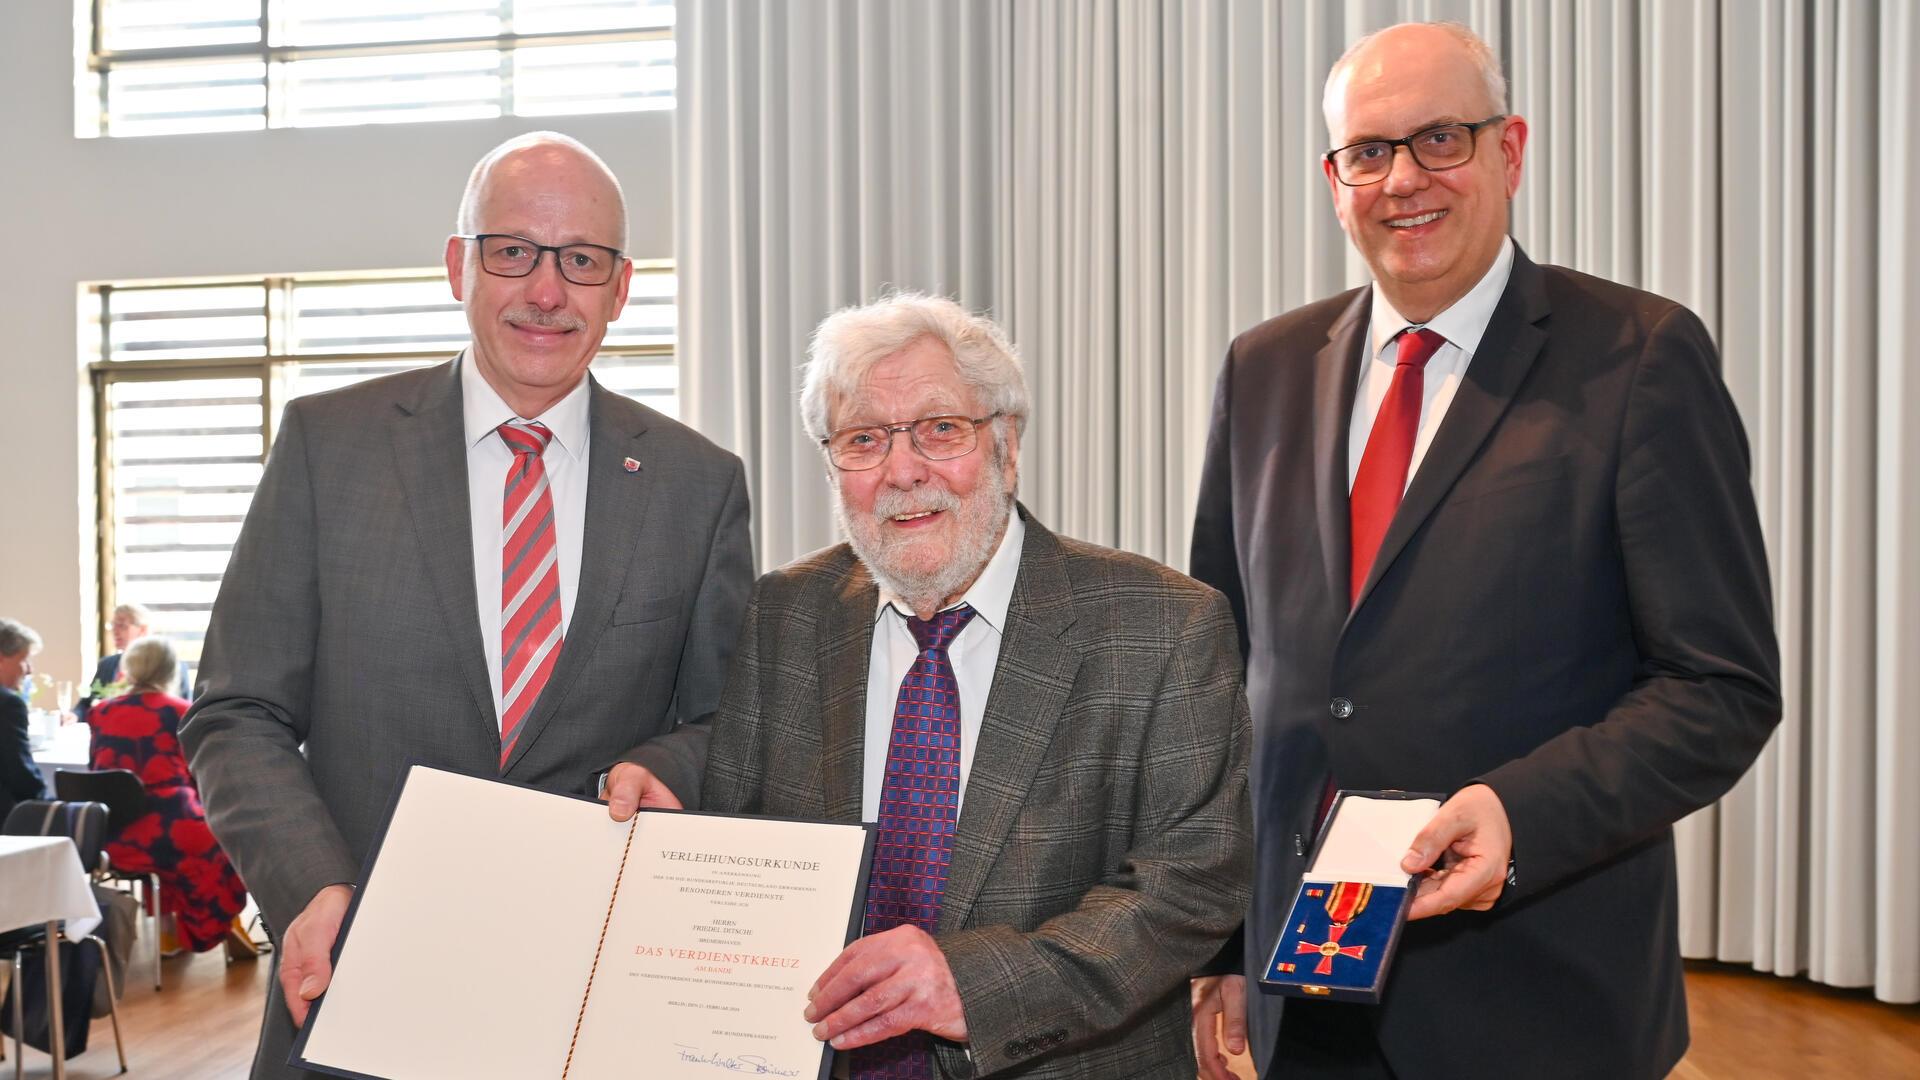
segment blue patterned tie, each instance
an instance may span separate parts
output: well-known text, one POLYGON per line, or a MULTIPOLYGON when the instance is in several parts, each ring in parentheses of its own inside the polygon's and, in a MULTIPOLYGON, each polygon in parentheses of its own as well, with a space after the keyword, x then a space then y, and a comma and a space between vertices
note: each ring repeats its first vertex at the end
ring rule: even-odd
MULTIPOLYGON (((921 651, 900 686, 878 815, 878 833, 865 905, 864 934, 875 934, 903 924, 912 924, 932 934, 937 925, 948 872, 960 790, 960 713, 957 683, 947 648, 977 612, 963 604, 927 620, 910 618, 906 621, 921 651)), ((916 1031, 852 1052, 851 1075, 856 1080, 936 1077, 929 1034, 916 1031)))

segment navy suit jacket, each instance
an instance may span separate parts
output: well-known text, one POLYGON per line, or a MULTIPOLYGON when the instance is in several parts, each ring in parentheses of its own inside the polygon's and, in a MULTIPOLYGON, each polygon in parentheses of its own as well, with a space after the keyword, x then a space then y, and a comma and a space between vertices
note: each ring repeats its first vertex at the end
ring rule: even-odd
POLYGON ((26 699, 12 689, 0 687, 0 822, 17 802, 46 798, 44 779, 32 756, 29 741, 29 713, 26 699))

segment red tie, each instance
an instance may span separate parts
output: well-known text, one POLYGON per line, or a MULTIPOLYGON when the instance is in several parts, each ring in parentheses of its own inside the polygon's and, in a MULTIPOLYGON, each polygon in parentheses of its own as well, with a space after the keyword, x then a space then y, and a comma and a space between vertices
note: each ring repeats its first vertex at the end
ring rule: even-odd
POLYGON ((1425 328, 1401 333, 1392 381, 1375 417, 1350 495, 1350 603, 1356 602, 1406 487, 1413 447, 1417 436, 1423 394, 1424 366, 1446 339, 1425 328))
POLYGON ((553 502, 542 455, 553 434, 540 423, 509 421, 496 429, 514 456, 506 477, 503 505, 503 563, 501 629, 501 766, 503 771, 524 721, 549 677, 563 641, 553 502))

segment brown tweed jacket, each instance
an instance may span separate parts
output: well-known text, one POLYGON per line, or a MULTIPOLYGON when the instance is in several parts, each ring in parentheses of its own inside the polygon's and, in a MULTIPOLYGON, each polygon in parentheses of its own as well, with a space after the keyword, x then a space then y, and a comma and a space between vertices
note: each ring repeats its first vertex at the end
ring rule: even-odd
MULTIPOLYGON (((963 801, 937 940, 950 963, 966 1013, 971 1056, 955 1043, 938 1046, 939 1067, 951 1077, 1087 1078, 1146 1077, 1191 1080, 1196 1071, 1189 1032, 1187 978, 1209 960, 1239 923, 1250 887, 1250 823, 1245 783, 1249 722, 1233 618, 1221 594, 1146 558, 1057 537, 1021 509, 1027 531, 997 667, 963 801)), ((714 728, 703 791, 705 809, 858 821, 860 813, 867 674, 877 586, 845 544, 772 571, 758 582, 714 728)))

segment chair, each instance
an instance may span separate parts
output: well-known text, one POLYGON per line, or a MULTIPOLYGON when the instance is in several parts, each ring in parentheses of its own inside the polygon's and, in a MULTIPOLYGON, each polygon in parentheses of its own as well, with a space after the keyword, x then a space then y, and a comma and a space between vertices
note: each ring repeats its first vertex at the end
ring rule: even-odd
MULTIPOLYGON (((108 808, 101 803, 32 800, 16 804, 0 827, 0 834, 20 836, 66 836, 73 842, 83 867, 98 866, 109 822, 108 808)), ((24 1025, 23 958, 29 953, 55 947, 46 938, 45 928, 33 928, 0 935, 0 950, 10 952, 15 1041, 15 1080, 20 1080, 24 1070, 24 1025)), ((101 953, 101 971, 107 983, 111 1019, 121 1074, 128 1070, 117 1007, 117 996, 105 943, 97 936, 89 934, 83 941, 92 941, 101 953)), ((56 998, 47 1003, 58 1027, 61 1004, 56 998)), ((54 1046, 54 1054, 64 1053, 64 1047, 54 1046)))
MULTIPOLYGON (((103 803, 108 811, 107 836, 117 836, 128 826, 148 812, 148 799, 145 787, 133 772, 123 769, 106 770, 56 770, 54 778, 55 795, 62 801, 103 803)), ((135 883, 145 892, 144 902, 150 913, 149 924, 154 987, 157 992, 162 988, 161 955, 161 887, 157 874, 120 871, 112 867, 109 861, 105 866, 105 876, 110 880, 135 883)), ((102 863, 87 863, 89 872, 100 871, 102 863)))

